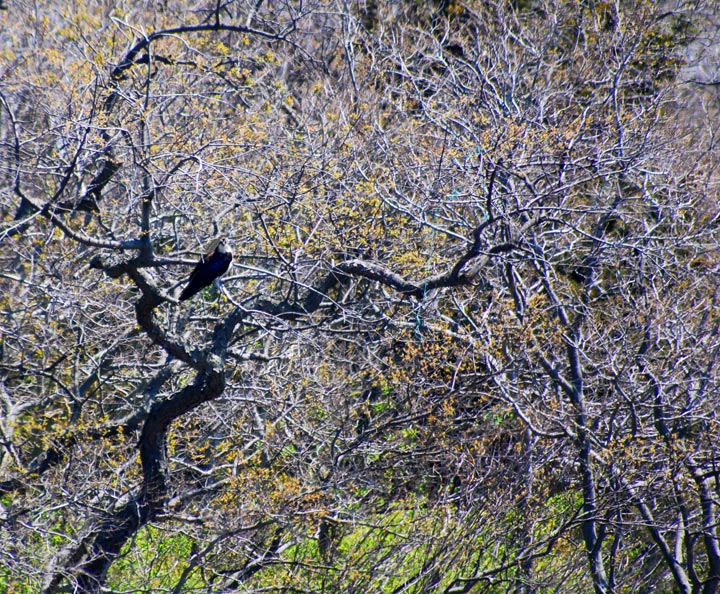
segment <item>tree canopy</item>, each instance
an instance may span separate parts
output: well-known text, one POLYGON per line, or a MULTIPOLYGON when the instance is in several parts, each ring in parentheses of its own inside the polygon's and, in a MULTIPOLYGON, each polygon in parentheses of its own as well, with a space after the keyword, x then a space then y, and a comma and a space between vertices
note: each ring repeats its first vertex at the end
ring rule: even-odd
POLYGON ((710 594, 720 591, 720 423, 720 268, 718 115, 720 7, 715 0, 532 0, 397 2, 324 0, 268 2, 262 0, 38 3, 11 0, 0 12, 0 592, 271 592, 418 593, 673 592, 710 594), (209 242, 224 235, 235 257, 223 281, 180 303, 179 293, 209 242))

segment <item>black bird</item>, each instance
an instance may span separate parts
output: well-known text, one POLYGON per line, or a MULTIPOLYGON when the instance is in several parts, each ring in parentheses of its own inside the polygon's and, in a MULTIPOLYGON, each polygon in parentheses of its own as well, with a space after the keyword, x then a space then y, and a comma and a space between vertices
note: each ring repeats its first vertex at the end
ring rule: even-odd
POLYGON ((202 256, 192 272, 187 285, 183 290, 179 297, 180 302, 186 300, 193 296, 204 288, 211 285, 215 279, 219 277, 227 271, 232 260, 232 252, 224 238, 220 238, 213 241, 206 255, 202 256))

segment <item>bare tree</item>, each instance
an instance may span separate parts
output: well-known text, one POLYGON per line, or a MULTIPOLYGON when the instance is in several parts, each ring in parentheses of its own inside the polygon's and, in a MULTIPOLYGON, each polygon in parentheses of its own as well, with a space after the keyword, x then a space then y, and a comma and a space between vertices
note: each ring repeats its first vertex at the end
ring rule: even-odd
POLYGON ((91 2, 41 7, 17 2, 4 11, 0 99, 2 287, 0 502, 0 590, 37 592, 162 591, 522 592, 719 591, 717 408, 719 341, 716 112, 713 82, 698 77, 714 60, 705 41, 719 15, 715 3, 541 2, 344 3, 174 2, 125 8, 91 2), (222 282, 181 303, 177 296, 206 245, 219 234, 229 239, 235 261, 222 282))

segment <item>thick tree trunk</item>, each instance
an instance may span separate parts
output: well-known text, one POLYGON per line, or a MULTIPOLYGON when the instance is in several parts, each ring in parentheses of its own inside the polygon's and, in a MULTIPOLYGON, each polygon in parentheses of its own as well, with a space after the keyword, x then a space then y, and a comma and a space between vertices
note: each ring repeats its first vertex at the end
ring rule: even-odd
POLYGON ((109 567, 118 556, 126 542, 163 510, 167 494, 166 475, 167 468, 166 447, 167 429, 173 421, 202 404, 220 396, 226 386, 222 370, 214 370, 199 374, 193 384, 182 389, 170 398, 154 404, 142 429, 139 445, 143 474, 143 482, 138 494, 132 500, 93 529, 88 537, 68 557, 69 562, 62 568, 58 568, 47 578, 44 594, 60 591, 64 576, 71 575, 74 582, 74 591, 78 593, 96 594, 101 591, 109 567))

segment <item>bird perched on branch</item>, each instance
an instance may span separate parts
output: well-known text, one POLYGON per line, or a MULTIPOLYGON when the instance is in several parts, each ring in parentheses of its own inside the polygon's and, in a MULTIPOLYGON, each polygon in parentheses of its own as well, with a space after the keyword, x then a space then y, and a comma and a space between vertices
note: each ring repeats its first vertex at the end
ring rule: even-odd
POLYGON ((204 288, 211 285, 213 281, 225 273, 229 267, 233 256, 226 239, 221 237, 213 241, 208 250, 207 254, 201 257, 200 261, 196 265, 190 276, 188 282, 179 297, 180 302, 186 300, 193 296, 204 288))

